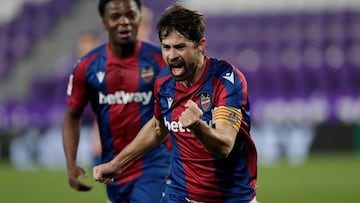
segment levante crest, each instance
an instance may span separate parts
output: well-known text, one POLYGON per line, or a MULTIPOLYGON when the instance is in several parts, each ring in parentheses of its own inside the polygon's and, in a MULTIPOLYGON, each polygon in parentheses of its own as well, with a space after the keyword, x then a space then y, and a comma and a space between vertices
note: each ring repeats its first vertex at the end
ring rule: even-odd
POLYGON ((141 69, 141 77, 145 83, 147 83, 151 82, 154 77, 154 71, 153 67, 145 67, 141 69))
POLYGON ((209 94, 205 93, 204 94, 200 94, 200 106, 204 113, 205 112, 206 112, 210 110, 212 106, 211 100, 211 96, 209 94))

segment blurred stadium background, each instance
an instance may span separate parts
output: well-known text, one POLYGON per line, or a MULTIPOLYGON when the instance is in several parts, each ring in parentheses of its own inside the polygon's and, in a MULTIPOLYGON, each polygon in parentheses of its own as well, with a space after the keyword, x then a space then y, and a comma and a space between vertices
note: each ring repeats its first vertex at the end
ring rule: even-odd
MULTIPOLYGON (((360 143, 360 0, 307 0, 297 1, 275 0, 213 0, 209 1, 191 0, 182 0, 181 3, 204 12, 207 18, 207 25, 208 55, 228 60, 239 68, 248 79, 252 118, 252 133, 258 146, 260 169, 259 173, 260 193, 264 194, 263 202, 297 202, 275 194, 287 194, 284 188, 300 187, 309 193, 300 193, 298 202, 350 202, 360 187, 359 165, 360 143), (312 179, 321 187, 333 185, 322 193, 332 193, 340 199, 316 200, 315 189, 310 187, 312 179), (353 164, 344 170, 335 166, 345 163, 353 164), (336 193, 343 187, 347 188, 346 193, 336 193), (338 172, 321 173, 331 169, 338 172), (334 176, 342 177, 336 183, 334 176), (309 177, 301 184, 302 177, 309 177), (335 181, 329 183, 326 178, 335 181), (352 175, 348 179, 344 175, 352 175)), ((63 171, 65 164, 61 140, 61 127, 65 105, 65 93, 68 75, 71 71, 77 36, 81 33, 91 31, 103 36, 104 32, 96 8, 98 0, 1 0, 0 15, 0 164, 0 177, 14 170, 25 172, 63 171)), ((90 137, 92 120, 89 112, 84 118, 79 158, 81 164, 91 166, 92 162, 90 137)), ((163 10, 175 1, 144 0, 144 4, 153 11, 153 26, 163 10)), ((62 185, 67 191, 66 175, 62 174, 62 185)), ((151 35, 151 41, 159 43, 154 31, 151 35)), ((0 182, 1 195, 7 187, 0 182)), ((22 177, 19 173, 9 177, 9 182, 11 177, 22 177)), ((42 200, 36 202, 51 202, 42 200)))

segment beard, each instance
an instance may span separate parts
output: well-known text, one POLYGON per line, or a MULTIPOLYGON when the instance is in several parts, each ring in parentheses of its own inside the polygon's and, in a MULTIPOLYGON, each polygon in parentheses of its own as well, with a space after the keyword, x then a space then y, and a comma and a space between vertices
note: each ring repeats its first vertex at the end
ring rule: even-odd
POLYGON ((183 81, 187 80, 191 78, 195 75, 196 69, 196 65, 195 63, 187 64, 184 62, 182 63, 181 63, 169 65, 171 72, 172 77, 177 81, 183 81))
POLYGON ((177 81, 182 81, 191 80, 194 76, 196 71, 197 63, 197 57, 195 54, 191 61, 187 63, 186 62, 183 58, 179 57, 176 61, 172 61, 168 63, 169 65, 171 74, 173 78, 177 81))

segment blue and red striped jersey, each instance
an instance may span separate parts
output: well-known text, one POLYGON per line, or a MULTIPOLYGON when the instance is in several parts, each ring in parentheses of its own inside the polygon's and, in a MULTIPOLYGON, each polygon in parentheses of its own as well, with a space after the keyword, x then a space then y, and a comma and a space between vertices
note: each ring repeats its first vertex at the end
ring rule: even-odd
POLYGON ((166 190, 167 193, 202 202, 222 202, 229 199, 239 202, 249 202, 255 195, 257 172, 257 154, 255 145, 250 135, 250 109, 249 105, 246 79, 240 70, 225 61, 221 61, 217 59, 206 57, 206 63, 204 72, 200 79, 192 86, 188 88, 173 79, 169 68, 166 68, 161 71, 155 83, 155 117, 159 120, 163 120, 170 133, 172 146, 170 174, 171 183, 166 190), (240 127, 233 150, 227 158, 217 158, 208 151, 204 147, 189 130, 182 128, 178 118, 185 109, 185 105, 188 100, 192 100, 197 103, 203 112, 202 119, 214 128, 214 121, 213 117, 214 107, 225 106, 241 110, 242 118, 240 127))
MULTIPOLYGON (((126 58, 121 59, 114 56, 110 51, 108 43, 101 45, 80 59, 77 63, 70 77, 67 93, 68 95, 67 102, 69 107, 75 109, 83 109, 90 102, 92 109, 96 116, 100 132, 102 147, 102 161, 106 162, 112 159, 127 145, 131 142, 146 122, 152 118, 154 109, 154 99, 153 90, 156 76, 165 65, 161 55, 160 49, 148 43, 139 41, 134 54, 126 58)), ((163 144, 147 154, 140 159, 130 164, 116 179, 119 184, 125 183, 138 177, 143 174, 153 174, 157 173, 153 166, 163 166, 169 162, 169 157, 167 148, 163 144)))

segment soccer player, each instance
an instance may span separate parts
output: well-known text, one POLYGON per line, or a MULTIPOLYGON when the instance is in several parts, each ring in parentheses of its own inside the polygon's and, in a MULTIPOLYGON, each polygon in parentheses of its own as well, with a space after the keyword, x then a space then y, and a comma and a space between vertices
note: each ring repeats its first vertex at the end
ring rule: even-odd
MULTIPOLYGON (((152 30, 153 13, 150 9, 143 5, 142 4, 141 13, 141 20, 138 28, 137 37, 140 40, 147 42, 151 42, 150 37, 152 30)), ((92 143, 93 163, 96 165, 101 163, 101 155, 102 151, 101 146, 101 142, 99 137, 99 133, 98 126, 96 122, 94 122, 91 135, 92 137, 92 143)))
MULTIPOLYGON (((81 117, 84 108, 89 102, 96 116, 100 132, 102 148, 102 161, 106 162, 111 160, 131 142, 143 125, 153 117, 154 107, 154 93, 153 93, 155 77, 165 65, 159 48, 138 39, 137 34, 140 21, 142 4, 141 0, 99 0, 98 9, 104 26, 108 33, 108 42, 94 49, 79 60, 70 76, 67 90, 68 98, 68 108, 65 114, 63 129, 63 145, 67 163, 68 177, 71 187, 79 191, 89 191, 92 186, 79 181, 77 177, 86 175, 85 170, 76 163, 81 117)), ((135 203, 148 203, 159 202, 163 190, 166 184, 166 177, 169 173, 169 152, 165 143, 159 142, 157 146, 129 165, 122 173, 115 177, 112 184, 107 185, 107 192, 109 200, 114 203, 128 202, 135 203)))
POLYGON ((209 57, 204 55, 206 45, 204 16, 200 13, 183 7, 179 5, 174 5, 166 10, 157 23, 158 34, 161 42, 162 55, 168 67, 160 72, 155 83, 155 109, 154 116, 142 129, 134 140, 110 162, 93 167, 93 178, 97 181, 110 184, 112 176, 119 173, 134 159, 161 143, 170 134, 172 147, 170 166, 170 183, 166 188, 161 202, 172 203, 198 202, 215 203, 225 202, 250 203, 256 202, 257 161, 257 153, 255 145, 249 133, 250 129, 249 105, 246 79, 239 69, 225 61, 209 57))

